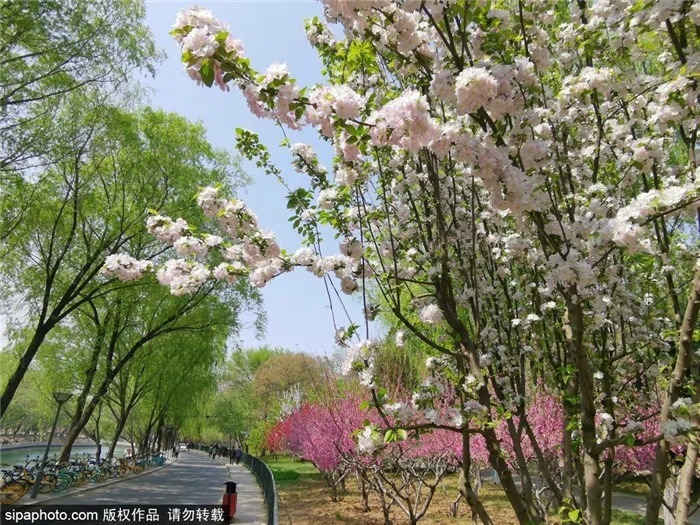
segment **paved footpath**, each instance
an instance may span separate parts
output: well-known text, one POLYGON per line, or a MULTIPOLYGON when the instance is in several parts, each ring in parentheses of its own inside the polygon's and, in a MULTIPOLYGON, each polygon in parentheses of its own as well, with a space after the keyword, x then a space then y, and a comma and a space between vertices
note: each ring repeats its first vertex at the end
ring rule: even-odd
POLYGON ((223 482, 230 480, 237 481, 238 501, 234 524, 264 525, 268 522, 263 497, 255 475, 242 465, 225 466, 220 462, 209 459, 205 454, 193 451, 179 453, 179 459, 170 465, 152 473, 133 478, 126 478, 121 481, 52 499, 46 504, 57 505, 78 505, 85 504, 108 505, 130 504, 157 505, 221 505, 224 490, 223 482))
MULTIPOLYGON (((644 515, 646 510, 646 499, 639 496, 625 494, 617 492, 613 492, 613 507, 617 509, 623 510, 637 514, 644 515)), ((690 525, 700 525, 700 510, 690 515, 687 523, 690 525)))

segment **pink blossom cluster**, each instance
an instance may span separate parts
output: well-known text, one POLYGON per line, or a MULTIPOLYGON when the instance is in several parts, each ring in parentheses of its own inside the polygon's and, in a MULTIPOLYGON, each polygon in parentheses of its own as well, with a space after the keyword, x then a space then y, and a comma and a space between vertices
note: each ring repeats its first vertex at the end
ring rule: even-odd
MULTIPOLYGON (((559 458, 561 453, 562 439, 564 428, 564 414, 562 405, 550 392, 542 391, 534 392, 529 396, 530 403, 526 410, 527 421, 536 437, 537 446, 547 458, 559 458)), ((498 432, 504 447, 510 455, 511 460, 515 460, 512 438, 504 421, 499 425, 498 432)), ((519 444, 522 448, 526 460, 533 462, 536 458, 532 442, 524 432, 519 444)), ((515 417, 513 421, 517 428, 519 418, 515 417)))
MULTIPOLYGON (((248 275, 253 286, 262 287, 274 277, 284 271, 285 261, 280 257, 281 251, 272 233, 258 228, 257 216, 240 201, 219 198, 218 188, 206 187, 198 194, 197 201, 207 217, 216 218, 220 227, 231 239, 232 243, 225 243, 221 236, 206 234, 197 237, 182 219, 174 220, 160 214, 149 217, 147 223, 148 230, 161 241, 174 247, 179 255, 191 259, 174 259, 167 261, 156 273, 159 282, 170 287, 172 294, 181 295, 196 292, 210 277, 233 284, 240 276, 248 275), (213 270, 196 258, 205 258, 212 251, 218 251, 226 261, 217 265, 213 270)), ((102 273, 134 279, 135 268, 139 270, 138 276, 153 268, 152 264, 134 260, 127 256, 111 257, 102 273)))
POLYGON ((430 116, 430 107, 425 96, 413 89, 407 89, 397 97, 371 114, 367 120, 372 126, 370 133, 372 143, 379 146, 394 145, 402 147, 410 151, 415 152, 430 145, 432 141, 438 138, 439 127, 435 119, 430 116))
POLYGON ((443 313, 437 305, 433 304, 429 304, 422 309, 420 313, 420 319, 424 322, 428 324, 436 324, 440 322, 443 318, 443 313))
POLYGON ((286 443, 289 451, 300 457, 313 462, 316 467, 323 470, 333 470, 339 468, 344 458, 353 455, 356 447, 353 437, 353 433, 362 427, 364 420, 368 418, 368 414, 358 409, 362 401, 353 397, 341 400, 329 401, 327 405, 321 403, 304 405, 301 409, 284 420, 282 429, 286 434, 286 443))
POLYGON ((489 103, 496 97, 498 88, 498 82, 484 67, 470 67, 463 70, 457 77, 455 83, 455 89, 457 108, 461 113, 471 113, 483 107, 487 108, 489 103))
POLYGON ((310 91, 308 98, 309 102, 305 112, 305 117, 307 122, 318 129, 326 137, 334 137, 334 125, 333 116, 344 120, 358 118, 364 105, 364 98, 348 86, 343 84, 335 86, 319 86, 310 91))
POLYGON ((250 282, 257 287, 262 287, 276 276, 284 272, 284 260, 280 257, 281 251, 272 232, 259 229, 256 215, 241 201, 234 199, 229 200, 218 197, 218 189, 207 187, 200 191, 197 198, 198 203, 208 217, 216 219, 221 229, 226 233, 233 244, 221 244, 220 252, 228 262, 219 264, 214 272, 214 277, 230 282, 235 282, 236 278, 249 272, 250 282))
POLYGON ((335 44, 335 39, 332 33, 328 27, 316 18, 313 19, 306 22, 305 29, 305 33, 311 45, 315 47, 318 46, 329 46, 335 44))
MULTIPOLYGON (((304 405, 301 409, 282 420, 269 431, 267 437, 268 448, 279 452, 286 450, 312 462, 320 469, 338 469, 345 461, 354 460, 356 455, 375 454, 387 447, 381 436, 381 422, 375 412, 368 413, 360 409, 361 399, 351 396, 346 399, 304 405), (369 418, 370 426, 364 425, 369 418)), ((526 412, 527 420, 546 459, 561 460, 561 447, 564 418, 562 404, 550 393, 540 389, 533 396, 526 412)), ((418 441, 392 443, 388 448, 401 446, 406 456, 416 458, 444 455, 456 464, 461 461, 462 449, 461 433, 443 429, 423 433, 418 441)), ((616 470, 622 473, 646 474, 653 468, 655 443, 640 446, 618 445, 615 450, 616 470)), ((482 468, 489 463, 488 450, 483 437, 477 432, 470 439, 470 454, 473 462, 482 468)), ((635 416, 644 419, 639 432, 630 425, 629 432, 634 431, 635 437, 644 440, 657 435, 659 431, 658 418, 640 413, 635 416)), ((399 416, 403 410, 407 410, 399 420, 415 423, 419 422, 407 403, 398 403, 384 408, 392 418, 399 416)), ((512 442, 505 420, 500 420, 497 431, 512 465, 515 460, 512 442)), ((529 438, 524 433, 520 445, 527 461, 536 461, 536 456, 529 438)), ((626 426, 622 426, 618 432, 626 430, 626 426)), ((518 421, 515 417, 514 424, 518 427, 518 421)), ((652 413, 658 409, 649 408, 652 413)), ((437 424, 444 424, 441 419, 437 424)))
POLYGON ((324 257, 320 257, 310 248, 300 248, 290 257, 290 263, 294 265, 306 267, 308 271, 318 277, 324 277, 332 273, 340 281, 341 289, 344 293, 350 294, 356 291, 359 287, 357 279, 362 272, 361 264, 362 250, 359 241, 355 240, 347 241, 342 242, 340 248, 342 253, 324 257), (349 252, 347 246, 348 241, 359 247, 354 247, 349 252))
POLYGON ((299 91, 289 73, 286 64, 273 63, 267 69, 265 75, 260 77, 258 83, 247 83, 244 89, 245 98, 252 113, 259 117, 274 118, 292 129, 299 129, 301 126, 292 107, 299 95, 299 91))
POLYGON ((181 259, 172 259, 165 262, 164 266, 157 270, 156 275, 160 284, 169 286, 172 294, 178 296, 195 293, 210 277, 210 273, 206 266, 198 262, 181 259))
POLYGON ((185 235, 189 230, 187 222, 183 219, 172 220, 171 218, 163 215, 158 214, 150 216, 147 220, 146 225, 149 233, 161 241, 169 244, 173 244, 185 235))
MULTIPOLYGON (((461 435, 456 432, 440 429, 424 433, 416 440, 401 441, 385 444, 381 433, 376 431, 382 425, 375 411, 369 412, 361 409, 361 398, 350 396, 344 399, 336 399, 305 405, 299 410, 282 420, 268 432, 267 441, 277 451, 285 449, 299 457, 311 461, 320 470, 333 470, 360 463, 365 464, 381 460, 383 454, 390 454, 392 448, 401 447, 404 456, 411 458, 443 457, 455 466, 461 461, 461 435), (380 455, 373 459, 373 455, 380 451, 380 455)), ((486 449, 483 441, 476 437, 471 440, 474 460, 483 464, 486 460, 486 449)))

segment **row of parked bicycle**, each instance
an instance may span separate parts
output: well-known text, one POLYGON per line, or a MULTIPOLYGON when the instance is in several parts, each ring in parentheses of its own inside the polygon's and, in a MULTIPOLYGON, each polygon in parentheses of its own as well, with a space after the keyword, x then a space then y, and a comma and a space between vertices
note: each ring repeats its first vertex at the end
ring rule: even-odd
MULTIPOLYGON (((165 457, 163 453, 128 458, 98 461, 87 454, 73 459, 69 462, 58 462, 55 457, 47 462, 38 489, 39 493, 61 492, 73 487, 77 487, 92 483, 98 483, 113 478, 123 478, 135 473, 140 473, 146 469, 164 465, 165 457)), ((28 455, 25 464, 12 466, 4 464, 2 470, 2 482, 0 486, 0 505, 12 505, 18 501, 31 490, 35 483, 40 465, 40 458, 30 459, 28 455)))

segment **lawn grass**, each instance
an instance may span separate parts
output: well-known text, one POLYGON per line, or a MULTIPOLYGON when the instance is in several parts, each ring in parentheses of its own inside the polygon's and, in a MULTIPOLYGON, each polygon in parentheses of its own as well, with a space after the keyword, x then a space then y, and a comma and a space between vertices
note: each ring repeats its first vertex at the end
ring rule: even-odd
POLYGON ((290 456, 282 455, 277 456, 265 456, 260 458, 265 462, 272 472, 275 478, 275 482, 279 485, 293 484, 311 478, 316 478, 321 481, 321 475, 311 462, 299 460, 290 456))
POLYGON ((615 525, 643 525, 645 517, 642 515, 613 509, 611 524, 615 525))
POLYGON ((613 489, 615 492, 619 492, 627 494, 640 496, 646 498, 649 493, 649 485, 645 481, 641 480, 628 480, 626 481, 619 481, 615 483, 613 489))

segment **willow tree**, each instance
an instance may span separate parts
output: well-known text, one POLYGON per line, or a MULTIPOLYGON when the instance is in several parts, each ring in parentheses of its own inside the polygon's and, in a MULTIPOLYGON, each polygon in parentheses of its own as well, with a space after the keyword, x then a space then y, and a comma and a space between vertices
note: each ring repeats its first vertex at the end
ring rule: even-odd
MULTIPOLYGON (((142 361, 146 366, 146 376, 148 384, 140 401, 132 410, 126 427, 135 430, 135 440, 142 451, 157 450, 163 447, 166 430, 171 427, 176 432, 187 424, 191 419, 204 418, 209 415, 198 410, 216 392, 219 369, 225 359, 227 333, 230 327, 225 324, 218 326, 213 324, 199 330, 172 333, 145 350, 142 361)), ((210 308, 202 310, 203 315, 211 314, 213 320, 218 314, 210 308)), ((218 307, 220 315, 226 307, 219 302, 218 307)))
POLYGON ((238 163, 228 154, 209 145, 202 127, 176 115, 148 109, 133 114, 77 94, 56 123, 72 135, 35 182, 24 180, 0 181, 2 215, 12 221, 17 208, 26 206, 25 195, 32 196, 23 220, 9 233, 0 267, 6 300, 14 302, 18 312, 17 363, 4 388, 0 410, 5 413, 28 368, 48 335, 55 327, 80 311, 91 312, 94 302, 109 301, 109 294, 124 288, 123 284, 100 277, 98 273, 108 256, 128 247, 148 258, 156 258, 163 249, 145 236, 144 222, 150 210, 170 210, 188 215, 194 206, 190 196, 202 183, 236 187, 243 181, 238 163))
POLYGON ((87 90, 100 90, 106 93, 119 89, 137 69, 154 74, 154 67, 160 56, 145 21, 145 5, 139 0, 92 1, 88 0, 27 0, 19 2, 4 2, 0 7, 0 123, 0 173, 7 177, 10 173, 45 164, 45 151, 58 147, 63 136, 63 129, 54 125, 53 120, 69 94, 87 90))

